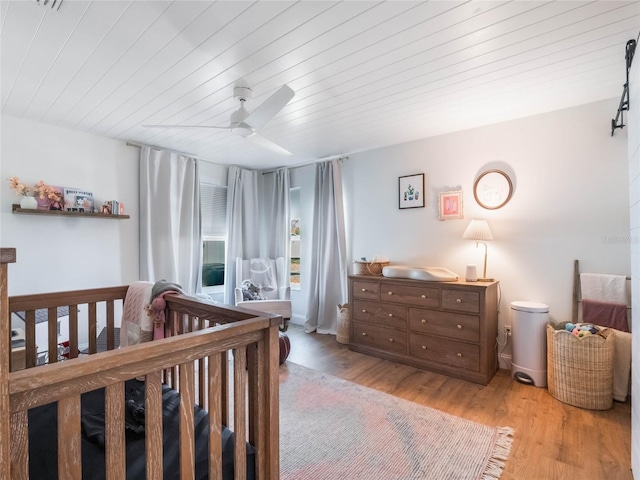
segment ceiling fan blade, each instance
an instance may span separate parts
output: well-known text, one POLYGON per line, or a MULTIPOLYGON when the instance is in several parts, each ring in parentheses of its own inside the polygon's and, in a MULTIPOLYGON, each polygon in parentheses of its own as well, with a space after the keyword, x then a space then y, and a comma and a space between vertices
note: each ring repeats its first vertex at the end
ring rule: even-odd
POLYGON ((268 150, 272 152, 277 154, 290 156, 292 152, 290 152, 276 144, 264 137, 255 133, 246 137, 245 137, 249 142, 255 145, 268 150))
POLYGON ((148 128, 195 128, 218 129, 222 129, 229 130, 232 128, 229 126, 218 126, 198 125, 142 125, 143 127, 148 128))
POLYGON ((256 130, 260 130, 295 96, 295 92, 291 88, 286 85, 284 85, 264 102, 249 114, 244 120, 244 122, 256 130))

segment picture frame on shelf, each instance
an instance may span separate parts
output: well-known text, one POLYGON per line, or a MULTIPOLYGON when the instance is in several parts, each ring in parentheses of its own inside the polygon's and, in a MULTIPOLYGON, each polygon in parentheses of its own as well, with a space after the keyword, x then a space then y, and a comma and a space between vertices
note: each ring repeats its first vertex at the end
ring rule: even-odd
POLYGON ((463 219, 463 194, 462 190, 457 191, 439 192, 439 220, 441 221, 455 219, 463 219))
POLYGON ((424 193, 425 187, 425 173, 418 174, 403 176, 399 177, 399 209, 420 208, 425 207, 425 197, 424 193))
POLYGON ((64 210, 70 212, 75 212, 94 213, 94 204, 93 193, 74 188, 64 188, 64 210))

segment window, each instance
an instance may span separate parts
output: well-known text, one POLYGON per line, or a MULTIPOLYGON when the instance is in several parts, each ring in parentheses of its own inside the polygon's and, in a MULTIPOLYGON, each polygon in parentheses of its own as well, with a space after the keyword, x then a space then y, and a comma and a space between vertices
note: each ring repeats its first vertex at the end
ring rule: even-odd
POLYGON ((202 235, 202 292, 207 293, 216 293, 224 291, 225 264, 226 254, 226 205, 227 191, 226 187, 207 184, 201 184, 200 192, 201 200, 202 235))
POLYGON ((300 187, 290 189, 290 216, 291 220, 290 235, 290 286, 292 290, 300 290, 301 286, 301 241, 300 218, 300 187))

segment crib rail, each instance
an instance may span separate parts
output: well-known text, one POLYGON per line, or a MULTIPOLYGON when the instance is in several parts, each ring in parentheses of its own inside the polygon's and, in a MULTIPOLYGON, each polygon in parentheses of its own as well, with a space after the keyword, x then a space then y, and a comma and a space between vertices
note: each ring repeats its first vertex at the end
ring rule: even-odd
POLYGON ((10 312, 25 312, 26 369, 10 371, 9 348, 0 348, 0 478, 29 479, 28 409, 58 401, 59 478, 81 479, 81 394, 105 387, 106 417, 105 445, 107 478, 125 478, 124 382, 133 378, 145 378, 145 430, 147 479, 163 477, 162 382, 180 392, 180 438, 176 440, 180 453, 181 478, 194 478, 194 403, 209 411, 209 478, 221 478, 222 458, 221 425, 232 425, 235 433, 235 479, 245 478, 246 465, 245 444, 250 441, 256 449, 256 474, 259 479, 279 479, 278 328, 282 317, 262 314, 256 317, 242 309, 213 305, 182 295, 167 296, 166 318, 177 325, 177 336, 115 350, 115 313, 124 301, 127 287, 123 287, 7 297, 7 264, 15 261, 15 249, 1 249, 0 255, 0 346, 11 346, 10 312), (50 363, 36 367, 35 310, 47 309, 48 351, 57 351, 57 308, 61 306, 69 306, 69 360, 61 361, 54 355, 49 355, 50 363), (78 355, 78 324, 83 321, 88 322, 89 340, 88 355, 78 355), (106 318, 107 352, 97 353, 97 327, 101 318, 106 318), (86 320, 77 317, 78 308, 87 311, 86 320))
MULTIPOLYGON (((24 312, 25 320, 25 352, 24 368, 36 367, 38 360, 38 348, 43 346, 36 346, 36 310, 47 310, 47 323, 48 341, 46 350, 48 354, 47 363, 56 363, 59 359, 57 353, 59 348, 57 331, 58 327, 58 307, 67 307, 69 312, 69 331, 68 358, 76 358, 79 354, 79 321, 87 321, 86 329, 88 336, 88 354, 97 353, 98 319, 100 315, 106 320, 107 344, 107 349, 111 350, 117 346, 115 340, 115 314, 116 306, 122 307, 127 290, 127 286, 104 288, 18 296, 9 297, 9 310, 11 314, 24 312), (85 319, 79 320, 79 310, 86 311, 85 319)), ((12 370, 16 369, 16 365, 12 365, 12 370)))

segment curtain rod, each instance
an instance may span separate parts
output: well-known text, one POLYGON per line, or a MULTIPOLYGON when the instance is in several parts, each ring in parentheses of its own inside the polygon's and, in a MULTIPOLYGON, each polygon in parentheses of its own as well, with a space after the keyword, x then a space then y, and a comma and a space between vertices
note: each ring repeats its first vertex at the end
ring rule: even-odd
POLYGON ((127 140, 126 145, 137 148, 142 148, 143 146, 147 146, 150 148, 158 150, 166 150, 176 154, 188 156, 194 158, 198 160, 207 162, 216 165, 226 167, 228 168, 230 166, 228 164, 224 164, 213 162, 211 161, 190 153, 182 152, 168 149, 151 145, 144 145, 128 141, 127 140))
MULTIPOLYGON (((177 154, 189 156, 202 161, 229 168, 232 165, 218 163, 202 158, 190 153, 181 152, 173 150, 169 150, 164 148, 151 145, 143 145, 135 142, 127 141, 125 145, 137 148, 142 148, 143 146, 147 146, 154 149, 161 150, 167 150, 177 154)), ((290 167, 280 167, 276 169, 271 170, 262 172, 263 175, 268 174, 274 173, 277 169, 282 168, 295 169, 304 167, 312 165, 321 161, 336 159, 336 155, 331 157, 324 157, 314 161, 298 164, 294 165, 290 167)), ((337 156, 337 160, 341 161, 345 160, 349 158, 348 156, 337 156)))
MULTIPOLYGON (((334 159, 337 157, 326 157, 313 161, 294 165, 290 167, 281 167, 277 169, 262 172, 263 175, 268 174, 272 174, 277 170, 281 168, 293 169, 302 168, 308 166, 313 165, 319 162, 334 159)), ((340 156, 336 158, 339 161, 343 161, 348 159, 348 156, 340 156)))

